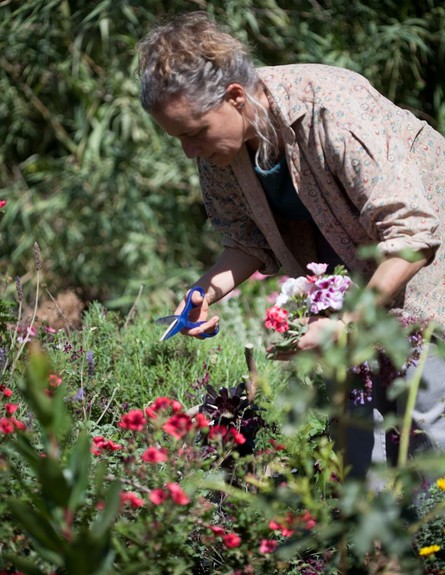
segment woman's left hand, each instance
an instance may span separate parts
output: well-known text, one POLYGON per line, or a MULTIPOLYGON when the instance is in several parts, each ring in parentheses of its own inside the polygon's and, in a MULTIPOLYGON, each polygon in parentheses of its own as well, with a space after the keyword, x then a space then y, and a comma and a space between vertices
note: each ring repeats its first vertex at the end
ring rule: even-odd
POLYGON ((307 324, 308 328, 305 334, 299 340, 295 350, 283 351, 274 353, 274 348, 272 347, 266 350, 273 355, 273 359, 282 360, 291 360, 295 355, 301 351, 316 350, 329 336, 334 341, 337 337, 340 331, 345 328, 345 324, 341 320, 318 316, 303 320, 307 324))

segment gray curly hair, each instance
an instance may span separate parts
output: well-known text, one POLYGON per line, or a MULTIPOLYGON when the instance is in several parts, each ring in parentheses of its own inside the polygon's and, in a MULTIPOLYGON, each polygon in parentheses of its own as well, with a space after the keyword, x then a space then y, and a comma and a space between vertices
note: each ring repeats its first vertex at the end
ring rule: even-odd
POLYGON ((143 108, 150 114, 165 103, 173 96, 181 95, 186 97, 192 105, 195 112, 201 114, 219 106, 223 102, 228 86, 233 83, 239 83, 244 89, 248 100, 254 112, 253 119, 249 120, 260 142, 254 161, 259 167, 268 168, 276 158, 278 140, 276 128, 267 111, 255 96, 261 88, 262 84, 252 60, 249 48, 231 35, 225 32, 203 12, 200 11, 174 17, 171 21, 155 28, 143 39, 138 43, 138 71, 141 82, 141 90, 140 95, 143 108))

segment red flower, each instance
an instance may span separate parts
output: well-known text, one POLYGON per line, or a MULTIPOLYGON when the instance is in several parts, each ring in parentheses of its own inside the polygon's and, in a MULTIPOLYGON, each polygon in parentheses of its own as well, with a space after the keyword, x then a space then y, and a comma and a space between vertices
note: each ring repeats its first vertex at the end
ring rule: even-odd
POLYGON ((228 533, 224 535, 222 537, 224 545, 228 548, 234 548, 238 547, 241 543, 241 538, 236 534, 232 532, 233 533, 228 533))
POLYGON ((236 428, 231 428, 229 432, 236 444, 241 445, 245 443, 246 439, 243 434, 239 432, 236 428))
POLYGON ((155 505, 161 505, 167 499, 168 495, 169 494, 162 489, 160 488, 156 488, 158 489, 153 489, 150 493, 149 498, 151 502, 155 505))
POLYGON ((166 486, 167 490, 168 490, 173 501, 179 505, 186 505, 191 502, 188 496, 177 483, 167 483, 166 486))
POLYGON ((204 414, 200 413, 199 413, 195 416, 195 420, 197 428, 205 428, 209 427, 210 423, 207 419, 204 414))
POLYGON ((316 524, 316 522, 309 512, 310 511, 306 511, 301 517, 300 519, 305 523, 305 529, 310 530, 314 528, 316 524))
POLYGON ((9 418, 10 419, 4 417, 0 418, 0 432, 1 432, 5 434, 11 434, 15 431, 15 427, 13 421, 9 418))
POLYGON ((122 449, 120 445, 116 444, 111 440, 106 440, 101 436, 96 436, 98 437, 93 437, 93 441, 94 445, 91 449, 91 452, 95 455, 100 455, 103 450, 118 451, 116 450, 122 449))
POLYGON ((175 413, 179 412, 183 410, 183 407, 181 403, 180 402, 176 400, 172 400, 171 403, 171 408, 174 413, 175 413))
POLYGON ((146 420, 144 414, 142 410, 138 410, 136 409, 129 412, 123 415, 119 424, 119 427, 136 431, 142 431, 146 424, 146 420))
POLYGON ((62 379, 59 375, 52 373, 49 376, 49 385, 56 388, 60 386, 62 382, 62 379))
POLYGON ((209 529, 216 535, 218 536, 222 536, 225 534, 225 530, 223 527, 219 526, 209 525, 209 529))
POLYGON ((19 406, 16 404, 9 403, 5 404, 5 411, 10 415, 12 415, 17 410, 19 406))
POLYGON ((163 410, 168 408, 171 404, 171 399, 166 397, 158 397, 151 405, 150 407, 155 411, 163 410))
POLYGON ((272 329, 280 333, 288 331, 289 325, 287 320, 288 316, 288 311, 277 306, 274 306, 266 310, 266 319, 264 324, 267 329, 272 329))
POLYGON ((150 447, 142 454, 142 460, 148 463, 160 463, 168 460, 168 453, 165 447, 160 449, 154 447, 150 447))
POLYGON ((137 496, 135 493, 131 492, 121 492, 120 496, 121 502, 123 505, 128 502, 130 506, 134 508, 143 507, 144 503, 144 500, 137 496))
POLYGON ((262 555, 263 554, 273 553, 276 549, 278 545, 277 541, 273 540, 263 539, 260 544, 259 551, 262 555))
POLYGON ((157 417, 157 415, 155 411, 150 407, 146 407, 144 411, 146 416, 150 419, 156 419, 157 417))
POLYGON ((286 450, 285 445, 281 444, 278 443, 275 439, 271 438, 270 440, 269 438, 269 444, 277 451, 286 450))
POLYGON ((208 436, 209 440, 220 440, 226 436, 228 431, 227 427, 222 425, 216 425, 211 427, 210 427, 208 436))
POLYGON ((10 397, 13 395, 13 391, 11 389, 7 388, 3 385, 0 385, 0 392, 2 392, 5 397, 10 397))
POLYGON ((12 422, 16 429, 22 430, 26 429, 26 425, 12 416, 11 418, 10 416, 10 421, 12 422))
POLYGON ((193 424, 191 418, 185 414, 177 413, 172 415, 168 420, 162 427, 163 430, 177 439, 181 439, 191 428, 193 424))
POLYGON ((2 209, 7 203, 7 201, 5 200, 0 200, 0 209, 2 209))

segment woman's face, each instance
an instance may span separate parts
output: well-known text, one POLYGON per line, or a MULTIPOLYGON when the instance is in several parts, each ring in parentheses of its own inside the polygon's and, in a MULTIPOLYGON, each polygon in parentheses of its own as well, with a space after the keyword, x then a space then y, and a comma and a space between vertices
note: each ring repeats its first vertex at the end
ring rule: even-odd
POLYGON ((202 114, 194 112, 188 99, 183 96, 172 97, 162 108, 152 113, 153 119, 170 135, 180 139, 184 152, 188 158, 200 158, 211 161, 215 164, 222 167, 227 166, 231 163, 249 136, 249 130, 243 114, 243 108, 245 101, 244 96, 233 97, 228 93, 222 104, 218 107, 202 114))

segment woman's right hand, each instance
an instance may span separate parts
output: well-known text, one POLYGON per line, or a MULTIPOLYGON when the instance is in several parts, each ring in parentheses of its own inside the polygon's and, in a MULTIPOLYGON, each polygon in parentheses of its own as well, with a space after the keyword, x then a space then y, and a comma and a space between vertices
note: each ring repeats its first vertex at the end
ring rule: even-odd
MULTIPOLYGON (((203 339, 203 333, 210 335, 215 333, 219 323, 219 316, 214 316, 208 319, 208 314, 210 305, 207 296, 202 297, 198 291, 195 291, 192 296, 192 301, 194 305, 189 315, 189 320, 193 322, 204 322, 200 326, 188 329, 181 330, 181 334, 203 339)), ((175 311, 175 315, 179 315, 184 307, 189 290, 175 311)))

